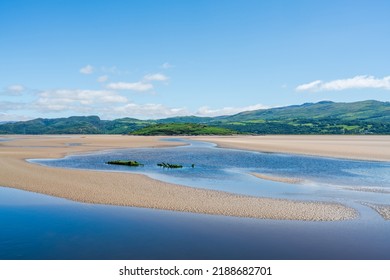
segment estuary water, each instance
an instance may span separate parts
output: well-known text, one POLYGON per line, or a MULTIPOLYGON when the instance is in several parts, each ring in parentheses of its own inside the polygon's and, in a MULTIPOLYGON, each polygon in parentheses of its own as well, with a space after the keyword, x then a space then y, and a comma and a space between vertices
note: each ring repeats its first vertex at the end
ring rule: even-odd
POLYGON ((157 179, 186 185, 251 195, 304 200, 341 202, 357 209, 360 215, 357 219, 347 221, 325 222, 282 221, 229 217, 127 207, 86 204, 24 191, 0 187, 0 259, 390 259, 390 223, 363 203, 390 204, 389 184, 390 163, 343 160, 291 155, 260 153, 218 148, 209 143, 185 141, 189 145, 172 148, 126 149, 70 156, 56 160, 35 159, 29 161, 56 167, 91 169, 115 172, 131 172, 142 173, 157 179), (295 184, 267 181, 251 176, 251 171, 270 175, 303 180, 301 184, 295 184), (134 167, 107 165, 106 161, 119 159, 138 160, 144 167, 134 167), (182 164, 183 169, 164 169, 157 166, 158 162, 182 164))
POLYGON ((305 200, 315 200, 352 202, 360 199, 365 202, 380 203, 390 202, 390 162, 378 162, 335 159, 321 157, 255 152, 221 148, 217 148, 215 144, 188 140, 174 139, 170 141, 179 141, 188 145, 185 146, 162 148, 122 149, 79 155, 74 155, 59 159, 34 159, 29 161, 54 167, 100 170, 104 171, 140 173, 163 181, 195 187, 218 190, 241 194, 256 196, 305 200), (302 180, 300 184, 293 184, 264 180, 255 177, 250 173, 258 173, 278 178, 302 180), (135 160, 145 165, 134 167, 106 164, 109 160, 135 160), (184 165, 183 168, 173 169, 163 168, 156 165, 162 162, 184 165))
POLYGON ((0 187, 0 259, 390 259, 390 244, 389 240, 390 224, 371 211, 364 214, 366 218, 349 221, 323 222, 279 221, 206 215, 168 211, 127 207, 85 204, 23 191, 0 187))

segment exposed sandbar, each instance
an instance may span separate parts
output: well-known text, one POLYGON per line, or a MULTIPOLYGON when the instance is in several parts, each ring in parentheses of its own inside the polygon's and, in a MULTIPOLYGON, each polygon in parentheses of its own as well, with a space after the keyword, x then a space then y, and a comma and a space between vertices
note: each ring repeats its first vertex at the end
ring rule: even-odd
POLYGON ((329 135, 275 135, 269 136, 209 136, 189 137, 194 140, 208 141, 215 143, 221 147, 266 152, 286 153, 308 155, 353 159, 363 160, 390 161, 390 136, 379 136, 369 135, 359 136, 329 135))
POLYGON ((117 148, 140 147, 156 147, 178 145, 178 142, 165 142, 157 141, 162 137, 95 135, 79 136, 11 136, 15 140, 7 142, 2 142, 0 146, 0 185, 64 198, 76 201, 100 204, 120 205, 199 213, 269 219, 292 220, 322 221, 341 220, 354 218, 358 215, 355 210, 337 203, 305 202, 243 196, 217 191, 199 189, 161 182, 142 175, 135 174, 66 169, 46 167, 26 162, 25 158, 57 158, 68 154, 117 148), (73 143, 78 145, 69 145, 73 143))
POLYGON ((343 189, 347 190, 356 191, 366 192, 379 193, 390 194, 390 190, 382 188, 364 187, 346 187, 343 189))
POLYGON ((365 203, 364 205, 366 205, 370 207, 383 217, 386 220, 390 220, 390 205, 373 204, 369 203, 365 203))
POLYGON ((303 182, 303 180, 296 178, 289 178, 277 176, 267 174, 257 173, 249 173, 252 175, 256 177, 264 180, 268 180, 273 181, 287 183, 294 184, 298 184, 303 182))

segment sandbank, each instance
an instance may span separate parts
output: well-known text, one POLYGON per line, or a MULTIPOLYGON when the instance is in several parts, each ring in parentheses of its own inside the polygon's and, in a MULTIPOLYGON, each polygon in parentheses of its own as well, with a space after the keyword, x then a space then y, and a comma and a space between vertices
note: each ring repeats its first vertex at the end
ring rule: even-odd
POLYGON ((257 173, 253 173, 255 172, 251 173, 250 174, 256 177, 264 180, 268 180, 273 181, 287 183, 294 184, 298 184, 303 182, 303 180, 296 178, 289 178, 277 176, 267 174, 257 173))
POLYGON ((358 191, 364 192, 381 193, 386 194, 390 194, 390 190, 382 188, 364 187, 344 187, 345 190, 358 191))
POLYGON ((386 220, 390 220, 390 205, 373 204, 369 203, 365 203, 364 205, 366 205, 370 207, 374 210, 386 220))
POLYGON ((200 189, 171 184, 152 179, 144 175, 68 169, 47 167, 26 162, 25 159, 34 158, 58 158, 69 154, 80 153, 118 148, 143 147, 156 147, 179 145, 180 143, 158 141, 163 137, 123 136, 114 135, 32 136, 11 135, 4 138, 12 138, 12 141, 5 141, 0 143, 0 185, 88 203, 118 205, 188 212, 254 218, 288 220, 326 221, 352 219, 358 215, 354 209, 335 203, 293 201, 287 200, 253 197, 233 194, 225 192, 200 189))
POLYGON ((310 155, 339 158, 380 161, 390 161, 390 136, 385 136, 365 135, 361 136, 355 135, 350 136, 340 135, 267 135, 263 136, 208 136, 190 137, 190 139, 202 141, 206 141, 215 143, 221 147, 265 152, 288 153, 293 154, 310 155))

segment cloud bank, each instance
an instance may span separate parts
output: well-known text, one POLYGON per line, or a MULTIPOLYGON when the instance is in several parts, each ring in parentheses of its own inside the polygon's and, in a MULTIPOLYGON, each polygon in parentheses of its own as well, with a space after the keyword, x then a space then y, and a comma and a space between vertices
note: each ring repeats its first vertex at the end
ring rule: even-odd
MULTIPOLYGON (((116 67, 105 69, 95 68, 89 64, 79 69, 80 73, 87 75, 96 74, 96 82, 100 83, 101 89, 68 89, 70 88, 39 90, 29 91, 29 101, 23 100, 16 95, 24 94, 26 88, 19 84, 11 85, 4 89, 0 94, 5 96, 14 95, 13 100, 3 100, 0 104, 0 120, 23 120, 28 119, 25 114, 30 114, 33 116, 39 116, 43 113, 49 113, 61 117, 72 115, 96 114, 105 119, 113 119, 123 117, 133 117, 141 119, 153 119, 180 116, 194 115, 199 116, 209 117, 234 114, 245 111, 269 108, 261 104, 242 107, 234 107, 212 108, 205 106, 195 109, 189 110, 185 107, 172 107, 157 103, 146 103, 140 104, 128 98, 128 94, 121 91, 133 91, 144 92, 153 91, 155 87, 161 83, 167 85, 170 78, 162 73, 148 73, 138 80, 131 82, 124 81, 112 82, 110 77, 110 83, 108 74, 104 74, 105 70, 115 76, 120 74, 116 67)), ((164 63, 161 68, 166 69, 174 67, 168 63, 164 63)))
POLYGON ((87 90, 77 89, 73 90, 67 89, 60 89, 56 90, 50 90, 44 91, 39 93, 36 101, 32 105, 32 107, 40 111, 62 111, 73 110, 77 112, 84 112, 89 110, 96 110, 97 108, 106 106, 113 103, 123 103, 128 102, 127 98, 117 94, 117 93, 111 91, 101 90, 87 90))
POLYGON ((116 90, 130 90, 134 91, 143 92, 148 91, 154 89, 152 82, 163 82, 169 80, 169 77, 168 77, 163 74, 159 73, 154 73, 156 74, 148 74, 143 77, 143 79, 137 82, 123 82, 109 83, 106 87, 107 89, 116 90))
POLYGON ((32 119, 27 117, 28 112, 33 113, 33 115, 45 113, 54 113, 62 117, 69 115, 76 115, 95 114, 100 116, 104 119, 113 119, 123 117, 133 117, 143 119, 153 119, 178 116, 185 116, 192 115, 208 117, 235 114, 244 111, 269 108, 260 104, 243 107, 226 107, 215 109, 205 106, 199 108, 194 110, 189 110, 185 107, 170 107, 162 104, 154 103, 139 104, 134 102, 114 91, 110 90, 67 89, 56 89, 37 92, 34 100, 30 102, 0 102, 0 109, 3 113, 0 116, 0 121, 14 121, 32 119))
POLYGON ((356 76, 352 78, 345 79, 341 79, 325 82, 318 80, 308 83, 300 85, 296 87, 296 91, 309 91, 313 92, 324 91, 338 91, 350 89, 366 89, 370 88, 375 89, 381 89, 390 90, 390 75, 382 78, 375 78, 374 76, 364 75, 359 75, 361 76, 356 76))
POLYGON ((151 103, 145 104, 127 103, 127 104, 113 108, 112 113, 113 113, 119 116, 129 116, 145 118, 160 118, 176 116, 183 116, 191 114, 186 108, 172 108, 165 106, 161 104, 155 104, 151 103))
POLYGON ((228 115, 236 114, 245 111, 249 111, 262 109, 266 109, 270 108, 261 104, 255 104, 257 105, 253 105, 244 107, 225 107, 217 109, 210 109, 209 107, 205 106, 201 107, 196 111, 195 115, 200 116, 206 116, 211 117, 215 116, 228 115))

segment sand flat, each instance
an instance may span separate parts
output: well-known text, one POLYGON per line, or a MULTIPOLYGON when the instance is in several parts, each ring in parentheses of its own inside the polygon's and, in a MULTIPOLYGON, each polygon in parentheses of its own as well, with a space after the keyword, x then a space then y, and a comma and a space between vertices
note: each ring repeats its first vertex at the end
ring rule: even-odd
POLYGON ((249 150, 255 151, 298 154, 305 155, 310 155, 340 158, 364 160, 385 161, 390 161, 390 136, 379 136, 365 135, 361 136, 327 135, 266 135, 264 136, 208 136, 190 137, 191 139, 196 140, 214 142, 220 147, 249 150))
POLYGON ((26 162, 26 158, 57 158, 69 154, 79 153, 117 148, 142 147, 156 147, 180 145, 176 142, 161 142, 158 137, 103 135, 46 136, 6 136, 14 140, 0 143, 0 185, 64 198, 76 201, 100 204, 120 205, 209 214, 269 219, 292 220, 325 221, 350 219, 356 217, 357 213, 354 209, 335 203, 305 202, 253 197, 237 195, 224 192, 192 188, 158 181, 143 175, 135 174, 66 169, 46 167, 26 162))

